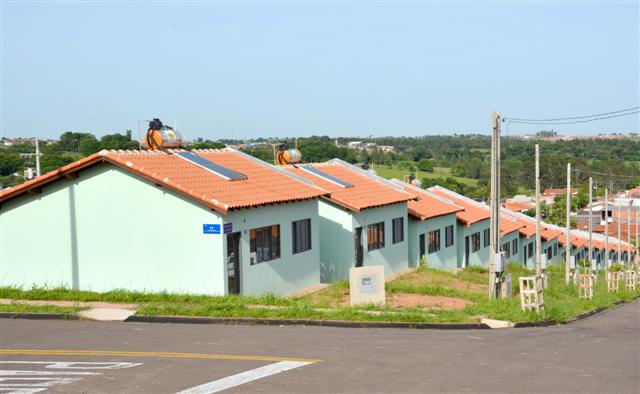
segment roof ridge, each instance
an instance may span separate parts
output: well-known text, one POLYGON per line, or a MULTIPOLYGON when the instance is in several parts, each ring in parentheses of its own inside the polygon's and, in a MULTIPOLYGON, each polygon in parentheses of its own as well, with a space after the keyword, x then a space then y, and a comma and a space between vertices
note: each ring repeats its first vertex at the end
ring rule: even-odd
POLYGON ((358 167, 343 160, 338 158, 333 158, 325 163, 332 163, 344 166, 344 167, 378 182, 384 185, 415 197, 408 192, 400 185, 395 184, 388 180, 383 178, 378 175, 358 167))
POLYGON ((449 194, 453 194, 460 197, 460 199, 461 199, 479 208, 485 209, 489 210, 491 208, 484 203, 482 203, 474 200, 468 197, 443 187, 439 185, 435 185, 426 190, 435 189, 440 190, 444 192, 449 194))
POLYGON ((411 184, 393 177, 391 181, 404 186, 412 189, 419 193, 421 193, 445 203, 452 205, 459 209, 464 210, 465 208, 446 198, 430 191, 411 184))

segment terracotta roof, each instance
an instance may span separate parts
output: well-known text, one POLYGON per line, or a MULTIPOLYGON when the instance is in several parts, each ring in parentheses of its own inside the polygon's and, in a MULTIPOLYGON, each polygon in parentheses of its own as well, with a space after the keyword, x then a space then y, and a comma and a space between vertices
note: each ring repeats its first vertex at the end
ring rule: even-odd
POLYGON ((490 209, 485 205, 474 201, 468 198, 440 186, 434 186, 428 189, 428 190, 440 196, 448 199, 452 201, 456 204, 463 207, 465 209, 456 213, 457 219, 468 226, 470 226, 475 223, 490 218, 490 209))
POLYGON ((179 151, 102 151, 82 159, 13 188, 6 189, 0 192, 0 203, 34 189, 42 187, 61 178, 68 177, 87 167, 101 163, 110 163, 191 198, 225 215, 229 210, 278 203, 309 199, 329 195, 327 191, 297 179, 269 164, 232 149, 227 148, 219 150, 208 149, 191 151, 217 164, 245 175, 246 179, 231 181, 182 159, 171 153, 179 151))
POLYGON ((356 212, 365 209, 408 201, 417 198, 412 194, 405 192, 401 186, 393 184, 389 181, 337 159, 333 159, 325 163, 306 163, 298 165, 290 165, 279 167, 290 173, 308 180, 320 188, 330 192, 329 196, 325 195, 324 198, 336 204, 356 212), (303 166, 310 166, 326 174, 353 185, 352 187, 343 187, 302 169, 303 166))
POLYGON ((404 187, 404 190, 417 196, 418 200, 412 200, 408 202, 408 212, 410 216, 422 221, 432 218, 455 213, 463 210, 463 207, 455 204, 450 200, 429 191, 394 178, 392 181, 404 187))
POLYGON ((507 201, 503 204, 504 208, 514 211, 519 212, 523 212, 533 208, 535 206, 534 204, 520 203, 507 201))
MULTIPOLYGON (((511 212, 511 215, 520 223, 521 227, 519 228, 520 234, 526 237, 526 238, 530 238, 536 234, 536 224, 535 219, 528 216, 524 214, 517 212, 511 212)), ((546 241, 549 241, 562 235, 562 232, 553 228, 546 223, 541 222, 541 238, 546 241)))
MULTIPOLYGON (((566 188, 562 188, 558 189, 548 188, 550 189, 545 189, 543 193, 544 196, 555 196, 559 195, 566 194, 566 188)), ((571 188, 571 194, 577 194, 579 189, 575 188, 571 188)))

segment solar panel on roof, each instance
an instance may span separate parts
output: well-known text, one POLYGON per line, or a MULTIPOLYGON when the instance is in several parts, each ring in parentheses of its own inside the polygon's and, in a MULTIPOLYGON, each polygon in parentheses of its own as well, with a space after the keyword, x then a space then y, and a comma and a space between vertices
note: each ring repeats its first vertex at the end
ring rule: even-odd
POLYGON ((312 166, 299 166, 299 168, 321 178, 345 188, 353 187, 353 184, 349 183, 331 175, 325 173, 312 166))
POLYGON ((179 152, 175 152, 175 155, 195 165, 211 172, 228 180, 243 180, 248 178, 245 175, 232 170, 210 161, 192 152, 184 151, 179 152))

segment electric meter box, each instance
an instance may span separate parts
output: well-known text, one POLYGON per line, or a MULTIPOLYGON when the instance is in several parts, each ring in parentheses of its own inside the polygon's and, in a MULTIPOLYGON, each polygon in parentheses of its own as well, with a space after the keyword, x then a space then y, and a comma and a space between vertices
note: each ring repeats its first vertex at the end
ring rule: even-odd
POLYGON ((504 271, 506 267, 507 263, 506 252, 500 252, 495 255, 494 264, 494 272, 496 273, 500 273, 504 271))
POLYGON ((597 261, 596 259, 592 259, 591 264, 592 270, 597 270, 597 261))
POLYGON ((575 269, 576 267, 576 260, 575 256, 570 256, 569 263, 570 269, 575 269))
POLYGON ((546 254, 542 254, 541 257, 541 269, 545 270, 547 267, 547 256, 546 254))

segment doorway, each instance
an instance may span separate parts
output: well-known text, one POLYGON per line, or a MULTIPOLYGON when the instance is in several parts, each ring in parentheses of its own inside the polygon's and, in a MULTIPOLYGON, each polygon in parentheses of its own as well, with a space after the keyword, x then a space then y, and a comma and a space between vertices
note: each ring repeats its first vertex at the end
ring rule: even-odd
POLYGON ((470 266, 469 265, 470 251, 469 236, 466 236, 465 239, 465 251, 464 258, 465 256, 464 263, 464 267, 470 266))
POLYGON ((240 270, 240 242, 241 236, 240 232, 227 234, 227 264, 228 294, 240 294, 241 288, 240 277, 241 279, 240 270))
POLYGON ((356 227, 354 233, 355 255, 355 267, 362 267, 363 265, 363 257, 362 234, 362 227, 356 227))
POLYGON ((420 234, 419 237, 419 261, 418 263, 419 265, 426 253, 426 247, 425 234, 420 234))

